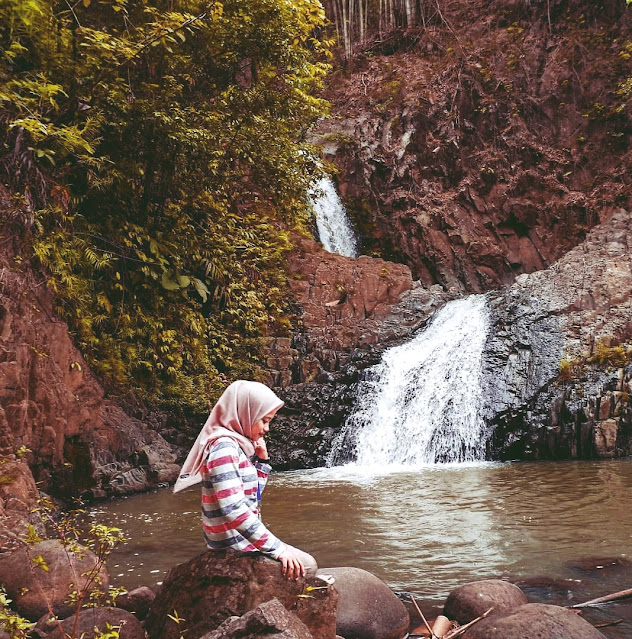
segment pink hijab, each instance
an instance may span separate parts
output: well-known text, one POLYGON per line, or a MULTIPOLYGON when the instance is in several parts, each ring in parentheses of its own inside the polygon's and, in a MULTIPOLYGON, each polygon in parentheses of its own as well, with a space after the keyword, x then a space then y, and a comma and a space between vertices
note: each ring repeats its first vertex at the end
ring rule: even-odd
POLYGON ((174 493, 202 481, 201 469, 210 445, 220 437, 229 437, 236 441, 248 457, 254 455, 254 446, 251 437, 251 426, 273 410, 283 407, 284 402, 278 398, 274 392, 262 383, 252 381, 238 380, 227 387, 212 410, 181 469, 179 477, 174 486, 174 493))

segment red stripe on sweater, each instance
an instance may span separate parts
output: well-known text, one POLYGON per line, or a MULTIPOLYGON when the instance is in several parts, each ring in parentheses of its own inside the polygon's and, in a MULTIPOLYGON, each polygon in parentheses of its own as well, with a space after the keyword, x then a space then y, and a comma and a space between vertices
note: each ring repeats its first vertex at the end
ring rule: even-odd
POLYGON ((214 526, 204 525, 204 529, 209 533, 216 534, 236 529, 242 523, 252 514, 251 511, 248 510, 229 522, 224 523, 214 526))
POLYGON ((239 493, 242 489, 241 485, 230 488, 218 491, 212 495, 202 495, 202 503, 214 503, 223 498, 239 493))
POLYGON ((215 468, 222 465, 227 464, 237 465, 238 460, 237 456, 228 455, 213 459, 211 459, 207 464, 207 468, 215 468))

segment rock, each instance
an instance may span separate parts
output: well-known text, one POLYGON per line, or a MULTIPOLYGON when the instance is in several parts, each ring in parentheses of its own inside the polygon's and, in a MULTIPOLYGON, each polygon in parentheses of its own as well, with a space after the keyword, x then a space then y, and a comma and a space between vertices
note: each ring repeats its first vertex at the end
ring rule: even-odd
POLYGON ((291 341, 285 337, 268 338, 269 385, 276 387, 286 407, 277 417, 270 434, 272 461, 275 468, 286 470, 324 465, 332 442, 346 418, 355 398, 353 385, 365 369, 379 361, 384 346, 397 343, 411 336, 441 304, 455 296, 439 287, 429 290, 412 281, 408 267, 376 258, 363 257, 354 259, 326 252, 312 239, 296 236, 297 249, 290 258, 290 267, 293 277, 290 281, 294 297, 302 312, 300 323, 291 341), (333 298, 339 301, 335 306, 328 306, 333 298))
POLYGON ((493 614, 477 623, 463 634, 463 639, 604 639, 604 635, 573 611, 561 607, 542 604, 526 604, 505 613, 493 614))
MULTIPOLYGON (((144 423, 128 414, 107 398, 98 380, 91 372, 69 334, 67 325, 55 316, 53 294, 43 285, 44 277, 30 268, 28 259, 24 259, 17 269, 13 260, 19 255, 20 247, 5 243, 0 250, 0 443, 0 454, 7 457, 21 447, 30 449, 25 458, 40 489, 60 499, 67 499, 105 492, 108 496, 152 488, 177 476, 176 459, 179 451, 144 423), (119 484, 114 478, 142 464, 145 472, 142 483, 119 484)), ((38 496, 24 483, 22 493, 29 498, 26 506, 33 507, 38 496)), ((0 187, 0 205, 7 211, 6 192, 0 187)), ((0 544, 8 537, 0 530, 0 544)))
POLYGON ((588 577, 599 580, 606 579, 619 579, 625 582, 625 577, 632 573, 632 560, 625 557, 602 557, 589 557, 567 563, 567 565, 570 569, 580 574, 582 583, 588 577))
POLYGON ((52 632, 56 628, 59 620, 55 617, 50 615, 50 613, 47 613, 37 621, 30 632, 31 636, 35 639, 45 639, 51 631, 52 632))
POLYGON ((334 587, 339 593, 337 621, 337 633, 346 639, 400 639, 407 632, 409 624, 409 613, 404 605, 383 581, 365 570, 351 567, 323 568, 321 572, 333 575, 335 579, 334 587))
POLYGON ((492 607, 495 614, 500 612, 509 610, 528 603, 527 597, 520 588, 506 581, 500 580, 481 580, 474 582, 468 583, 454 589, 450 592, 444 606, 444 615, 462 625, 468 623, 492 607))
POLYGON ((272 600, 261 604, 241 617, 231 617, 222 623, 216 630, 202 636, 201 639, 253 639, 257 637, 265 637, 271 639, 312 639, 309 629, 294 615, 287 610, 279 600, 272 600))
POLYGON ((594 429, 594 447, 598 457, 603 458, 613 458, 617 456, 617 442, 619 427, 619 420, 611 419, 606 419, 596 423, 594 429))
MULTIPOLYGON (((33 505, 37 502, 38 492, 31 472, 25 461, 16 459, 12 453, 8 453, 0 464, 0 474, 2 478, 0 485, 0 552, 13 551, 23 546, 23 541, 28 535, 28 526, 33 525, 40 535, 44 535, 43 527, 37 516, 32 512, 33 505)), ((2 412, 0 408, 0 429, 6 427, 6 423, 2 423, 2 412)))
POLYGON ((320 580, 312 578, 289 581, 282 576, 280 563, 258 555, 228 551, 208 551, 203 552, 190 560, 173 568, 167 575, 146 618, 145 627, 150 639, 179 639, 182 630, 187 630, 186 637, 197 637, 216 629, 230 616, 241 616, 260 604, 276 598, 305 624, 315 639, 335 639, 337 593, 332 587, 320 588, 325 584, 320 580), (180 626, 168 617, 175 611, 185 620, 180 626))
POLYGON ((522 459, 611 458, 632 455, 632 411, 626 405, 615 405, 615 398, 632 378, 632 364, 624 362, 625 345, 632 337, 632 249, 632 215, 619 209, 609 219, 593 229, 582 244, 569 252, 548 269, 520 276, 512 286, 489 295, 491 314, 491 325, 484 356, 483 395, 487 398, 486 417, 494 432, 489 448, 491 458, 522 459))
MULTIPOLYGON (((55 614, 63 618, 71 614, 76 609, 66 602, 70 592, 83 588, 88 578, 84 575, 93 570, 97 563, 97 557, 89 549, 82 549, 80 555, 72 552, 57 540, 47 540, 0 555, 0 582, 6 590, 15 610, 28 619, 35 622, 48 612, 49 602, 55 614), (48 569, 39 566, 32 560, 41 556, 48 569), (77 585, 77 575, 80 581, 77 585)), ((101 585, 92 585, 91 590, 100 589, 106 592, 109 586, 109 577, 106 570, 103 566, 97 575, 101 585)))
POLYGON ((84 608, 79 614, 75 628, 75 614, 61 621, 61 628, 55 624, 46 639, 65 639, 69 637, 85 639, 94 639, 101 633, 107 633, 108 626, 118 631, 118 639, 145 639, 145 633, 140 622, 130 613, 122 609, 111 607, 84 608))
POLYGON ((152 589, 146 586, 142 586, 128 592, 118 595, 115 602, 116 607, 123 609, 132 613, 140 620, 144 620, 156 596, 152 589))

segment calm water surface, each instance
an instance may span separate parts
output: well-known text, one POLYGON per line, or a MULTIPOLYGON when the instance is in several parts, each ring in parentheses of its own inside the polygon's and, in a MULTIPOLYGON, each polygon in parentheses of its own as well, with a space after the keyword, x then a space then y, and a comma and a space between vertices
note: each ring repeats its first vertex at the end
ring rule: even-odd
MULTIPOLYGON (((397 590, 408 590, 428 599, 443 599, 454 586, 473 580, 507 575, 513 578, 544 576, 576 580, 581 576, 570 563, 585 557, 632 557, 632 460, 614 461, 459 465, 383 471, 353 466, 274 474, 264 495, 263 518, 270 529, 282 539, 313 554, 321 566, 354 566, 371 571, 397 590)), ((102 504, 90 513, 101 522, 121 527, 132 539, 117 549, 110 558, 109 568, 113 583, 129 588, 160 583, 169 568, 204 550, 199 521, 199 487, 174 495, 169 489, 102 504)))

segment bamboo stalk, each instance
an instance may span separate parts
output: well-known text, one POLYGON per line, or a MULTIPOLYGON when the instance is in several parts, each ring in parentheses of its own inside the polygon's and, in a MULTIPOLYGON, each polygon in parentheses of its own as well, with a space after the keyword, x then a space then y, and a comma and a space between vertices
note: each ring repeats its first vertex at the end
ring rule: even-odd
POLYGON ((580 604, 576 604, 568 607, 575 609, 595 605, 629 597, 632 596, 632 588, 631 588, 620 591, 594 599, 588 601, 580 604))
POLYGON ((411 600, 424 623, 430 634, 431 639, 438 639, 435 634, 434 634, 425 617, 421 611, 413 595, 411 595, 411 600))
POLYGON ((623 622, 623 619, 619 619, 608 622, 601 623, 595 625, 595 628, 602 628, 617 625, 623 622))
POLYGON ((459 627, 445 635, 442 639, 453 639, 459 636, 465 632, 469 628, 480 621, 488 616, 495 608, 491 607, 484 613, 480 616, 470 622, 469 623, 459 627))

